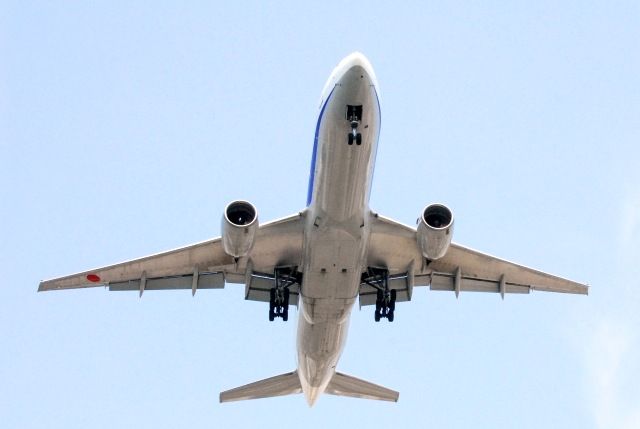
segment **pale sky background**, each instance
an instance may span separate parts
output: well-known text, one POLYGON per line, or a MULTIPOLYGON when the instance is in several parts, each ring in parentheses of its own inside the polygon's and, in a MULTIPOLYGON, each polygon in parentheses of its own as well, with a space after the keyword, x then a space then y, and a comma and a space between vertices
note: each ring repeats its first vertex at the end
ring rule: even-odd
POLYGON ((0 289, 0 427, 13 428, 419 427, 424 428, 640 428, 640 7, 638 2, 308 2, 174 2, 5 2, 0 2, 0 197, 3 279, 0 289), (243 301, 243 286, 231 285, 224 290, 191 292, 110 293, 101 288, 36 294, 38 281, 219 236, 221 212, 228 201, 243 198, 255 203, 263 222, 304 209, 320 90, 334 66, 354 49, 365 53, 375 68, 382 92, 382 128, 371 202, 372 209, 411 225, 427 203, 444 201, 456 215, 455 242, 591 285, 589 297, 539 293, 523 296, 463 293, 457 301, 452 293, 416 290, 413 302, 398 305, 395 323, 374 323, 371 307, 353 313, 349 340, 338 369, 401 391, 398 404, 323 396, 311 410, 300 396, 219 405, 219 391, 295 369, 295 309, 289 323, 267 321, 267 304, 243 301))

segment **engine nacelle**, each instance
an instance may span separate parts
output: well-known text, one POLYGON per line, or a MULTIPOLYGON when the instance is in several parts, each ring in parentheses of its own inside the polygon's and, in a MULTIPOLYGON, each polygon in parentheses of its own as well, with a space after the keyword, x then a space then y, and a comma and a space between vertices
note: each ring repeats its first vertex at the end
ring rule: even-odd
POLYGON ((449 248, 452 238, 454 218, 450 209, 444 205, 440 204, 431 204, 424 209, 421 216, 418 220, 417 235, 418 244, 424 257, 430 260, 435 260, 444 256, 449 248))
POLYGON ((253 246, 256 232, 258 229, 258 218, 257 211, 253 205, 245 201, 233 201, 226 206, 222 219, 222 239, 225 252, 234 257, 239 257, 246 256, 250 251, 253 246))

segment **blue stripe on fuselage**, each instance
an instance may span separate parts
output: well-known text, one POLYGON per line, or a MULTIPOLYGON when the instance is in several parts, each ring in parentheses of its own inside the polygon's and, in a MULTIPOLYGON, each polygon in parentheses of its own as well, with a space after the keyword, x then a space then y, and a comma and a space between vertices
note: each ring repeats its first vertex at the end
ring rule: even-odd
POLYGON ((324 104, 321 110, 319 115, 315 132, 313 150, 310 171, 309 181, 307 203, 307 207, 311 204, 313 193, 313 189, 315 177, 316 158, 317 156, 319 134, 319 130, 322 118, 326 107, 335 89, 335 85, 324 104))
MULTIPOLYGON (((379 139, 381 131, 381 122, 382 124, 381 115, 381 110, 380 101, 376 87, 374 85, 374 93, 376 97, 376 101, 378 105, 378 110, 379 114, 378 119, 378 139, 379 139)), ((375 170, 377 155, 377 144, 378 142, 376 140, 375 145, 375 152, 373 161, 373 165, 371 175, 372 173, 371 181, 375 175, 375 170)))

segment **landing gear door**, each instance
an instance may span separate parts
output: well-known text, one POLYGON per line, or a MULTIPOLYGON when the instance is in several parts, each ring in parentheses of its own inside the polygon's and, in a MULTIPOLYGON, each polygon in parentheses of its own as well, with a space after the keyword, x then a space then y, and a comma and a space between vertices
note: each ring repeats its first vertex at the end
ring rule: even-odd
MULTIPOLYGON (((413 285, 413 270, 411 266, 407 272, 394 274, 390 274, 388 278, 388 285, 390 290, 395 290, 396 298, 396 302, 405 302, 411 300, 413 285)), ((366 306, 375 305, 377 296, 378 289, 365 283, 360 285, 359 298, 359 303, 360 307, 366 306)))
MULTIPOLYGON (((247 277, 245 288, 245 299, 253 301, 270 302, 270 291, 276 287, 274 274, 262 273, 252 271, 247 277)), ((289 303, 298 307, 299 287, 297 284, 289 287, 289 303)))

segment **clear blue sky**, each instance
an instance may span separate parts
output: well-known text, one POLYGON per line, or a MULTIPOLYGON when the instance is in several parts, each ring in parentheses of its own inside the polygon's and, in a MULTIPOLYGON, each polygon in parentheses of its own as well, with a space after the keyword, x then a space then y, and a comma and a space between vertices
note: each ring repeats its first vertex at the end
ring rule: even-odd
POLYGON ((301 427, 401 427, 640 428, 640 148, 640 10, 637 2, 344 2, 190 2, 189 6, 162 2, 8 2, 0 5, 0 198, 3 280, 0 289, 0 423, 5 428, 124 428, 301 427), (378 212, 411 224, 426 203, 442 201, 455 210, 456 242, 592 285, 589 297, 536 293, 526 296, 460 295, 417 289, 413 302, 397 306, 395 323, 374 323, 371 309, 353 312, 350 337, 338 369, 401 391, 397 405, 325 396, 310 410, 301 396, 219 405, 217 392, 295 368, 295 323, 268 323, 266 304, 243 301, 243 287, 232 284, 222 291, 147 293, 109 293, 101 289, 36 294, 39 280, 152 253, 217 236, 224 204, 244 197, 256 205, 264 222, 303 209, 320 91, 333 66, 355 49, 367 55, 376 70, 382 93, 382 128, 371 205, 378 212))

